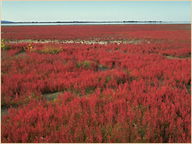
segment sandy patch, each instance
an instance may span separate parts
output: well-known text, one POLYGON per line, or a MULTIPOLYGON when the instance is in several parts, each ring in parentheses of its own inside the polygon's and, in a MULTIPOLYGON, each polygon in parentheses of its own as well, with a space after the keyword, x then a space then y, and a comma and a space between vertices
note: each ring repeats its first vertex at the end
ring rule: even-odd
POLYGON ((85 44, 83 43, 88 44, 100 44, 104 45, 104 44, 106 45, 110 43, 114 43, 121 44, 121 43, 126 44, 138 44, 144 41, 140 40, 117 40, 103 41, 87 40, 60 40, 62 41, 56 40, 34 40, 26 39, 24 40, 18 40, 8 41, 6 42, 13 43, 33 43, 31 42, 36 43, 78 43, 85 44))

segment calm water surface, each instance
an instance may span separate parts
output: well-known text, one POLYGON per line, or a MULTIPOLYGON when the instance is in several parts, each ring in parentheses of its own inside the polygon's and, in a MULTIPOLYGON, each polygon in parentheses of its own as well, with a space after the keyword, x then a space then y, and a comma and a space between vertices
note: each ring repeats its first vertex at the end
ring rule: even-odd
POLYGON ((46 25, 44 26, 55 25, 121 25, 136 24, 191 24, 191 22, 189 21, 183 22, 179 22, 179 21, 177 22, 132 22, 116 23, 14 23, 16 24, 11 23, 1 24, 1 26, 41 26, 46 25))

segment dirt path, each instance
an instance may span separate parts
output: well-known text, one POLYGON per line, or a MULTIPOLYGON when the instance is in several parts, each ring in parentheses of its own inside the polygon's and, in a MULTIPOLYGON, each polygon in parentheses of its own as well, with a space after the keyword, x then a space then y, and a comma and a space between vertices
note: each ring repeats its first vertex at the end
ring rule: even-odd
POLYGON ((3 116, 3 115, 8 114, 8 109, 11 107, 2 107, 1 105, 1 120, 3 116))
MULTIPOLYGON (((1 106, 1 120, 3 116, 4 115, 9 114, 8 109, 11 107, 9 106, 1 106)), ((12 108, 18 108, 18 106, 12 106, 12 108)))
POLYGON ((43 94, 43 96, 46 100, 51 101, 52 101, 58 97, 58 95, 62 92, 57 92, 53 93, 43 94))
POLYGON ((191 58, 191 53, 190 55, 182 58, 174 56, 166 56, 167 59, 179 59, 183 60, 181 59, 191 58))

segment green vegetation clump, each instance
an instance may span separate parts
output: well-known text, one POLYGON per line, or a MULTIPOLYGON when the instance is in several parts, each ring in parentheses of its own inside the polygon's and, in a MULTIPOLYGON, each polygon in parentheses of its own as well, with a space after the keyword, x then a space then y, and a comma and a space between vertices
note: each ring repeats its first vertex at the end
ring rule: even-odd
POLYGON ((89 61, 85 61, 84 63, 85 67, 89 68, 90 64, 90 62, 89 61))
POLYGON ((9 50, 10 50, 11 46, 6 44, 5 43, 4 39, 2 39, 1 42, 1 49, 6 50, 4 51, 9 50))
POLYGON ((90 68, 90 62, 89 61, 86 61, 82 62, 78 62, 76 65, 77 68, 83 67, 90 68))

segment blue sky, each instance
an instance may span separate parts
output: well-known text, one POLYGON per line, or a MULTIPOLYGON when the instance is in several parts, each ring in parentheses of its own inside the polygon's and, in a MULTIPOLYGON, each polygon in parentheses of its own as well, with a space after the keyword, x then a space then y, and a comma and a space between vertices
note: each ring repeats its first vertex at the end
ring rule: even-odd
POLYGON ((150 21, 148 20, 157 21, 191 21, 191 1, 1 1, 1 20, 20 21, 30 22, 31 21, 80 21, 103 21, 118 20, 120 21, 125 20, 132 21, 130 20, 137 21, 150 21))

